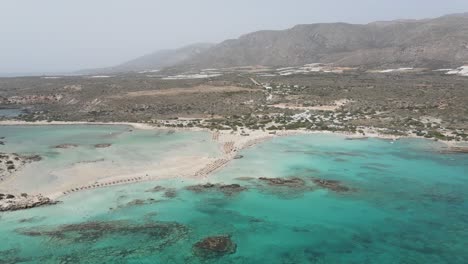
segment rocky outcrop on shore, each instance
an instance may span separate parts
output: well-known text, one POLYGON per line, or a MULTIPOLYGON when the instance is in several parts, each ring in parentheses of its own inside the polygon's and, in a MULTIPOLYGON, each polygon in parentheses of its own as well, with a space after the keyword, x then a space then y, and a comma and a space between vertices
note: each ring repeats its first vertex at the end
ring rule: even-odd
POLYGON ((0 153, 0 182, 4 180, 9 176, 15 172, 19 170, 27 164, 30 163, 39 161, 43 158, 37 155, 27 156, 22 156, 15 153, 0 153))
POLYGON ((20 195, 6 194, 0 193, 0 212, 12 211, 28 209, 48 205, 52 205, 58 203, 57 201, 54 201, 47 197, 40 195, 29 195, 24 193, 20 195))
POLYGON ((237 246, 231 239, 231 237, 226 235, 222 236, 216 236, 208 237, 194 244, 193 249, 193 254, 201 258, 214 258, 221 257, 228 254, 233 254, 236 252, 237 246))

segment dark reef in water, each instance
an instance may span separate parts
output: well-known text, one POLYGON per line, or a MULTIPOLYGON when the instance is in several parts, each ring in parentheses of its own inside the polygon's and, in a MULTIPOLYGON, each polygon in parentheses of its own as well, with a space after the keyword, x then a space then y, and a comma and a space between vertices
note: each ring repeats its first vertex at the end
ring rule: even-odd
POLYGON ((176 189, 172 188, 169 189, 168 189, 164 192, 164 196, 167 198, 173 198, 177 197, 177 193, 176 189))
POLYGON ((61 145, 54 146, 54 148, 59 149, 66 149, 78 147, 78 145, 76 144, 59 144, 61 145))
POLYGON ((129 206, 134 206, 143 205, 152 204, 160 202, 160 200, 157 200, 151 198, 144 200, 140 199, 136 199, 127 203, 126 205, 129 206))
POLYGON ((355 190, 345 185, 341 182, 336 180, 318 179, 319 178, 304 177, 276 178, 268 178, 262 177, 257 180, 261 183, 256 185, 261 191, 265 192, 285 198, 296 198, 302 196, 306 192, 314 191, 319 188, 326 189, 337 193, 341 193, 354 191, 355 190))
POLYGON ((334 192, 338 192, 339 193, 352 191, 352 189, 348 187, 343 185, 340 181, 335 180, 317 179, 313 179, 313 182, 318 186, 322 188, 330 190, 334 192))
POLYGON ((285 199, 292 199, 300 197, 307 192, 313 191, 313 186, 306 181, 305 179, 297 177, 283 178, 268 178, 262 177, 257 179, 256 185, 259 190, 266 193, 275 195, 285 199))
POLYGON ((29 258, 25 258, 21 256, 20 251, 19 249, 10 249, 8 250, 0 251, 0 263, 3 264, 10 264, 26 262, 32 261, 33 260, 29 258))
POLYGON ((201 258, 214 258, 221 257, 228 254, 233 254, 236 252, 237 246, 231 239, 230 236, 224 236, 216 236, 208 237, 194 244, 193 249, 193 254, 201 258))
POLYGON ((97 148, 107 148, 112 146, 112 144, 107 143, 104 143, 100 144, 95 144, 94 147, 97 148))
POLYGON ((39 222, 47 218, 43 217, 31 217, 29 218, 23 218, 19 220, 18 219, 18 223, 34 223, 39 222))
POLYGON ((156 186, 150 189, 145 191, 146 192, 150 192, 155 193, 164 191, 163 196, 167 198, 173 198, 177 197, 177 190, 174 188, 166 188, 162 186, 156 186))
POLYGON ((29 228, 24 228, 18 229, 15 231, 25 236, 38 237, 43 237, 56 242, 73 243, 85 243, 96 242, 110 237, 121 236, 139 236, 146 237, 146 242, 155 247, 161 247, 173 243, 186 236, 188 231, 187 227, 181 224, 174 222, 146 222, 142 224, 125 221, 93 221, 83 223, 62 225, 57 227, 41 226, 29 228))
POLYGON ((161 186, 157 186, 153 187, 153 188, 146 191, 147 192, 155 192, 153 193, 157 192, 160 192, 164 190, 165 190, 165 188, 161 186))
POLYGON ((258 180, 265 182, 270 185, 273 186, 283 186, 291 188, 295 188, 304 187, 305 185, 306 184, 304 180, 299 178, 268 178, 262 177, 258 180))
POLYGON ((216 191, 221 192, 227 196, 231 196, 239 193, 248 189, 238 184, 231 184, 225 185, 221 184, 217 184, 205 183, 207 184, 202 184, 190 186, 186 187, 187 190, 197 193, 200 193, 210 191, 216 191))

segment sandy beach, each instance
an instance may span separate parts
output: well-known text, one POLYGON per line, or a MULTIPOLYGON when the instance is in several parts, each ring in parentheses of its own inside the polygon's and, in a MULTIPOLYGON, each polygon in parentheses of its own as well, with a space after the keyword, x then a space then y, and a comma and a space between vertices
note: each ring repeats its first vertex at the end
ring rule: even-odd
MULTIPOLYGON (((138 167, 116 168, 112 163, 104 160, 100 161, 75 164, 66 168, 61 168, 53 171, 53 175, 57 175, 57 179, 51 184, 38 190, 37 193, 53 199, 79 191, 145 181, 154 181, 173 178, 186 179, 206 179, 214 172, 222 168, 238 156, 239 151, 275 137, 292 135, 325 133, 342 135, 350 139, 379 138, 391 140, 397 140, 403 137, 379 134, 375 129, 369 128, 364 130, 365 134, 345 133, 340 133, 328 131, 307 131, 303 130, 289 131, 267 131, 243 129, 243 132, 235 131, 215 131, 205 130, 211 132, 211 140, 216 143, 221 153, 220 157, 186 156, 177 156, 168 158, 154 164, 138 167), (62 179, 59 175, 68 175, 67 179, 62 179)), ((49 122, 45 121, 37 122, 9 121, 1 121, 0 125, 123 125, 130 126, 136 129, 151 130, 171 129, 177 131, 203 131, 203 128, 173 128, 157 127, 150 124, 120 122, 108 123, 72 122, 49 122)), ((14 175, 0 184, 1 189, 7 189, 19 193, 23 192, 21 181, 16 180, 14 175)), ((447 142, 451 147, 454 143, 447 142)))

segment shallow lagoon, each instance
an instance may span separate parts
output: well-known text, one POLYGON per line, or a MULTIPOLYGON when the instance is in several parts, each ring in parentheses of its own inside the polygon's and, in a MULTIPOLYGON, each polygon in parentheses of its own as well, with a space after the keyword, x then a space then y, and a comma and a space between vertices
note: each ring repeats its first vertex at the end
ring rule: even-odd
POLYGON ((22 109, 8 108, 0 108, 0 118, 12 118, 17 117, 23 113, 23 111, 22 109))
POLYGON ((243 159, 235 160, 209 179, 214 183, 238 183, 248 190, 228 195, 215 190, 196 193, 184 188, 200 182, 180 179, 113 187, 77 193, 63 199, 64 203, 54 206, 2 214, 0 221, 0 233, 3 239, 0 249, 0 259, 5 263, 210 263, 464 263, 468 257, 468 155, 441 155, 434 152, 438 144, 430 141, 416 140, 403 140, 395 142, 375 139, 348 141, 343 136, 319 134, 278 138, 242 151, 243 159), (237 245, 237 253, 214 259, 202 259, 192 254, 192 245, 204 237, 228 234, 237 245), (301 178, 306 184, 297 188, 270 186, 258 180, 259 177, 301 178), (335 180, 351 189, 347 192, 337 192, 317 186, 312 180, 317 178, 335 180), (155 186, 163 186, 165 190, 150 192, 155 186))
MULTIPOLYGON (((144 168, 154 166, 163 161, 175 157, 202 156, 215 157, 219 155, 218 145, 211 141, 209 133, 199 132, 176 132, 169 130, 142 130, 122 125, 53 125, 39 126, 0 126, 0 136, 5 144, 0 146, 0 152, 9 153, 17 153, 21 155, 38 155, 42 157, 42 161, 32 163, 19 172, 19 176, 14 178, 12 183, 6 186, 17 192, 38 193, 50 193, 57 190, 48 187, 52 184, 65 186, 77 176, 83 177, 93 173, 107 177, 126 174, 137 173, 144 168), (108 147, 96 148, 96 144, 108 144, 108 147), (61 145, 66 145, 71 147, 56 148, 61 145), (17 186, 22 186, 21 190, 16 190, 17 186), (99 169, 91 171, 96 165, 99 169)), ((0 191, 3 190, 0 184, 0 191)))

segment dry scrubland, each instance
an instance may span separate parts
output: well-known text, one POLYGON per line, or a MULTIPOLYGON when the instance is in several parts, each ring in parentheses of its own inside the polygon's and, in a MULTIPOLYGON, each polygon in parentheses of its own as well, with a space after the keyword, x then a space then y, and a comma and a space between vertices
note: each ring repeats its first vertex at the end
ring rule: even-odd
POLYGON ((421 71, 398 73, 374 73, 356 70, 339 73, 325 73, 321 72, 283 76, 269 76, 268 69, 228 71, 220 77, 186 80, 163 80, 163 75, 154 77, 143 74, 130 74, 113 76, 106 78, 72 77, 50 78, 32 77, 0 79, 0 100, 2 107, 26 109, 18 119, 27 121, 44 120, 106 122, 146 122, 172 126, 199 126, 214 129, 241 129, 245 127, 253 129, 296 129, 300 128, 318 130, 359 131, 361 126, 383 128, 385 133, 400 135, 407 132, 432 138, 466 140, 465 131, 468 127, 468 78, 430 71, 421 71), (192 118, 187 121, 180 121, 184 118, 192 118), (173 120, 166 123, 160 120, 173 120))

